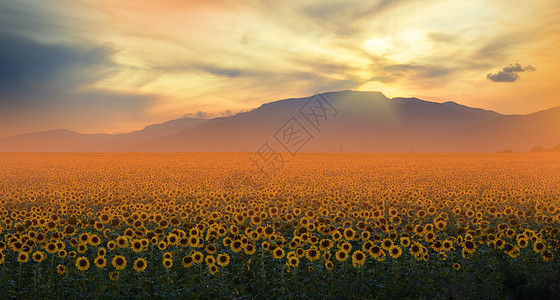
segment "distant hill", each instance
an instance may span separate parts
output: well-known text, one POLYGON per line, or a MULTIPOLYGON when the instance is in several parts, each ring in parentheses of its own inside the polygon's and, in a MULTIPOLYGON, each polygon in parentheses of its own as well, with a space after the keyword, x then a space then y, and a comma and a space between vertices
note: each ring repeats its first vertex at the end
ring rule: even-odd
MULTIPOLYGON (((254 110, 227 117, 214 118, 209 120, 185 118, 148 126, 142 130, 124 134, 81 134, 65 130, 58 130, 27 134, 0 139, 0 151, 26 151, 67 152, 79 151, 96 152, 218 152, 222 151, 253 152, 266 142, 279 151, 286 151, 276 138, 284 133, 279 131, 290 118, 295 118, 297 126, 304 126, 303 136, 312 137, 300 150, 306 152, 494 152, 505 149, 511 149, 517 152, 527 152, 536 145, 556 145, 560 139, 560 107, 526 115, 502 115, 492 111, 469 107, 453 102, 438 103, 414 98, 388 98, 379 92, 340 91, 321 94, 328 116, 327 120, 318 117, 319 123, 310 123, 316 121, 311 113, 307 120, 300 111, 309 107, 310 97, 285 99, 264 104, 254 110)), ((320 107, 314 107, 314 113, 320 115, 320 107)))
POLYGON ((122 134, 82 134, 62 129, 45 131, 26 134, 22 134, 0 139, 0 151, 5 152, 106 152, 129 144, 161 136, 169 135, 207 120, 203 119, 187 118, 182 118, 163 123, 150 125, 141 130, 122 134))
POLYGON ((479 124, 460 130, 448 139, 455 145, 451 149, 456 151, 477 152, 488 152, 506 148, 521 152, 528 152, 536 145, 556 145, 560 139, 560 107, 553 108, 526 115, 507 115, 501 116, 493 120, 479 124))

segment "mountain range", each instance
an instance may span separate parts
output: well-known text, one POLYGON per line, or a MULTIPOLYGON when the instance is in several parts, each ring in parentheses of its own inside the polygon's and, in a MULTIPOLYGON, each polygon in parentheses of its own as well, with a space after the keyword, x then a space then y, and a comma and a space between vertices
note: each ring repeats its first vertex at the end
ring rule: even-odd
POLYGON ((266 103, 254 110, 230 116, 211 119, 182 118, 148 126, 141 130, 122 134, 84 134, 62 129, 22 134, 0 139, 0 152, 254 152, 266 145, 277 151, 300 152, 495 152, 507 149, 525 153, 537 145, 552 147, 560 143, 560 106, 526 115, 503 115, 493 111, 469 107, 453 102, 438 103, 414 98, 388 98, 380 92, 350 91, 337 91, 301 98, 293 98, 266 103))

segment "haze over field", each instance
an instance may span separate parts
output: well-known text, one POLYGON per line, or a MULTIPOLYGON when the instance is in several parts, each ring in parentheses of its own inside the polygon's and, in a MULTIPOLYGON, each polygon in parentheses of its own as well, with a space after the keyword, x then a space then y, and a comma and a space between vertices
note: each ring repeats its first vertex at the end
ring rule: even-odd
POLYGON ((203 118, 221 117, 256 108, 267 102, 294 97, 305 97, 320 92, 348 90, 381 92, 388 97, 413 97, 442 103, 450 101, 491 110, 504 114, 528 114, 558 106, 557 86, 559 81, 560 25, 557 21, 560 10, 557 0, 529 1, 499 1, 403 0, 345 1, 341 0, 309 1, 229 1, 165 0, 156 2, 61 0, 42 2, 27 0, 8 0, 0 2, 0 138, 18 134, 65 128, 80 133, 127 133, 184 116, 203 118))

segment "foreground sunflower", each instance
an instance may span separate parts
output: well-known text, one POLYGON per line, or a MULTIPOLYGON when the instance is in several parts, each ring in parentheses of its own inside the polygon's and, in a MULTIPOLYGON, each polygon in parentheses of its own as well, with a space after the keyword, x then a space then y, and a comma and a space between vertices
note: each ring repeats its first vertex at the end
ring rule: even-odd
POLYGON ((203 254, 202 253, 198 251, 194 251, 191 255, 195 264, 198 264, 202 262, 204 258, 203 254))
POLYGON ((228 265, 230 261, 230 259, 229 255, 224 253, 225 254, 218 254, 217 259, 216 258, 218 265, 219 265, 223 267, 228 265))
POLYGON ((64 266, 59 264, 57 267, 57 273, 61 275, 63 275, 65 272, 65 268, 64 266))
POLYGON ((136 272, 140 272, 144 271, 147 267, 147 263, 146 258, 137 258, 134 262, 133 267, 136 272))
POLYGON ((210 265, 209 264, 208 269, 210 273, 210 274, 214 275, 217 271, 218 273, 218 269, 216 265, 210 265))
POLYGON ((342 250, 338 250, 335 255, 335 257, 337 260, 342 262, 347 260, 348 256, 348 253, 342 250))
POLYGON ((282 248, 278 248, 273 251, 273 257, 276 259, 280 259, 284 257, 285 253, 283 249, 282 248))
POLYGON ((172 267, 173 263, 174 262, 170 259, 163 259, 162 263, 165 268, 168 269, 172 267))
POLYGON ((106 266, 107 260, 104 256, 99 256, 95 258, 94 262, 97 268, 104 268, 106 266))
POLYGON ((119 277, 119 273, 117 272, 110 272, 109 275, 110 280, 113 281, 117 281, 119 277))
POLYGON ((458 263, 454 263, 453 265, 453 269, 455 270, 459 270, 461 267, 462 266, 458 263))
POLYGON ((315 248, 311 248, 306 251, 306 257, 309 261, 313 261, 319 258, 320 256, 320 252, 315 248))
POLYGON ((355 267, 359 267, 363 266, 367 258, 364 252, 360 250, 356 250, 352 255, 352 265, 355 267))
POLYGON ((40 251, 35 251, 32 255, 33 260, 39 263, 43 261, 46 257, 46 254, 40 251))
MULTIPOLYGON (((194 262, 193 257, 189 255, 182 257, 182 263, 183 267, 187 268, 191 266, 194 262)), ((228 261, 229 263, 229 260, 228 261)))
POLYGON ((75 266, 81 271, 85 271, 85 270, 89 269, 90 265, 89 260, 85 257, 81 256, 83 257, 78 257, 76 260, 75 266))
POLYGON ((123 270, 126 266, 127 263, 126 258, 120 255, 116 255, 112 260, 112 265, 118 270, 123 270))
POLYGON ((401 256, 402 252, 402 251, 401 247, 397 246, 398 245, 394 245, 390 247, 388 251, 391 257, 396 259, 397 258, 401 256))
POLYGON ((17 257, 17 261, 21 263, 25 263, 27 262, 29 258, 29 254, 26 252, 23 251, 19 252, 17 257))

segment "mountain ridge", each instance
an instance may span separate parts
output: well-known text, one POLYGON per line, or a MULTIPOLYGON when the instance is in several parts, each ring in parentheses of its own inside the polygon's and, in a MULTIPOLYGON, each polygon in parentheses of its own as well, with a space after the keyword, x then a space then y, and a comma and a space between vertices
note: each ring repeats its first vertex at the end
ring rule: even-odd
POLYGON ((287 151, 275 135, 288 119, 295 118, 313 138, 300 151, 311 152, 339 152, 342 147, 347 152, 492 152, 510 148, 519 151, 528 151, 537 144, 554 146, 560 142, 560 106, 525 115, 503 115, 490 110, 470 107, 451 101, 441 103, 415 98, 398 97, 389 99, 380 92, 344 90, 318 94, 318 98, 306 97, 282 99, 265 103, 253 110, 229 116, 210 119, 180 118, 157 124, 148 125, 140 130, 118 134, 83 134, 64 129, 58 129, 17 135, 0 139, 0 152, 244 152, 251 152, 267 141, 275 142, 279 151, 287 151), (337 116, 323 121, 320 128, 308 123, 301 111, 312 99, 323 101, 326 109, 336 110, 337 116))

